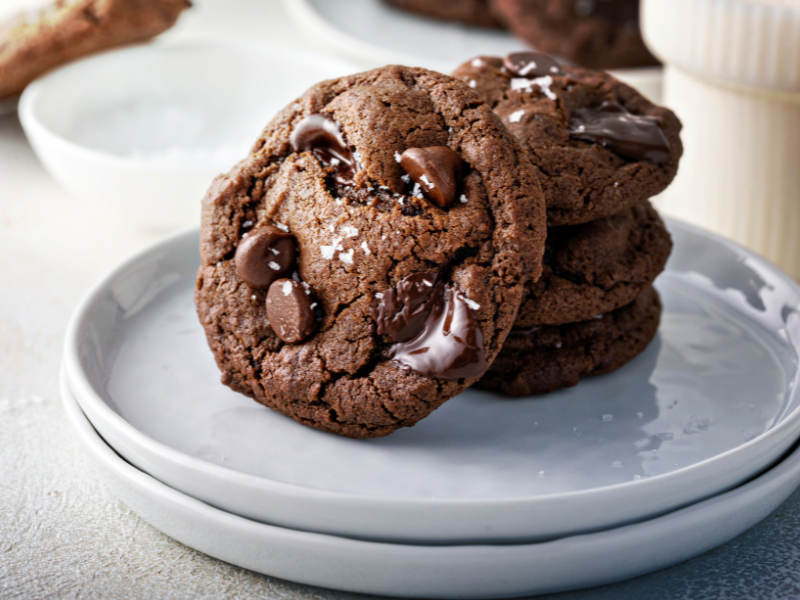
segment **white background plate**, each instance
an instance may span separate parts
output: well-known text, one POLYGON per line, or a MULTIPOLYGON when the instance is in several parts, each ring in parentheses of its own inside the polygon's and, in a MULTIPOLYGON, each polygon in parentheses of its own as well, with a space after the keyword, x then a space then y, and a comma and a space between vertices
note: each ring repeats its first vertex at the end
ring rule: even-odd
POLYGON ((448 72, 466 60, 478 54, 501 55, 528 48, 505 31, 464 25, 458 23, 428 18, 387 6, 380 0, 349 0, 345 2, 331 2, 324 0, 284 0, 285 7, 300 25, 329 41, 335 49, 356 59, 365 57, 380 64, 395 63, 417 66, 448 72))
POLYGON ((600 529, 653 516, 726 490, 765 469, 797 438, 799 421, 797 342, 800 338, 800 290, 787 276, 742 248, 672 220, 668 223, 676 242, 674 254, 658 285, 666 307, 660 332, 647 351, 615 374, 584 380, 578 387, 546 396, 511 400, 473 389, 452 400, 418 425, 379 440, 352 440, 306 428, 223 387, 193 308, 192 293, 198 260, 196 230, 178 234, 137 255, 100 283, 78 310, 67 333, 65 363, 70 384, 84 410, 109 443, 129 461, 173 487, 236 514, 289 527, 371 539, 442 543, 535 540, 600 529))
POLYGON ((417 546, 367 542, 291 530, 253 522, 216 509, 176 491, 127 464, 99 437, 79 408, 62 377, 62 396, 65 410, 81 442, 92 457, 110 490, 147 522, 182 543, 230 563, 270 575, 304 583, 348 591, 406 597, 435 598, 498 598, 538 594, 599 585, 637 576, 686 560, 729 540, 758 523, 787 498, 800 482, 800 450, 759 478, 729 492, 651 521, 603 532, 537 544, 489 546, 417 546))
MULTIPOLYGON (((469 26, 423 17, 387 6, 380 0, 349 0, 345 2, 332 2, 328 0, 284 0, 284 6, 298 24, 317 40, 324 43, 336 52, 369 68, 390 64, 421 66, 448 74, 464 61, 478 55, 503 56, 507 53, 527 49, 525 45, 504 31, 469 26)), ((637 68, 612 70, 615 76, 635 87, 656 103, 661 99, 662 68, 637 68)))

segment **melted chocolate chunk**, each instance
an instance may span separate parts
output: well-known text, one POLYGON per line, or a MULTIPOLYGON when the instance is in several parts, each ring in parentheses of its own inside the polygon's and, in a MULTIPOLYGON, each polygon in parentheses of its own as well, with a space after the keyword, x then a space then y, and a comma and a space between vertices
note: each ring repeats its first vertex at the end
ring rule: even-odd
POLYGON ((622 106, 616 103, 605 101, 599 107, 575 109, 569 123, 569 132, 573 138, 600 144, 625 158, 636 160, 645 160, 657 164, 668 161, 670 148, 669 143, 659 126, 657 119, 653 117, 633 115, 622 106))
POLYGON ((286 343, 298 343, 313 333, 317 326, 317 321, 314 309, 315 304, 308 290, 300 283, 291 279, 284 278, 276 281, 270 286, 267 296, 266 304, 267 316, 271 326, 279 338, 286 343))
POLYGON ((411 274, 392 288, 383 292, 381 301, 377 307, 370 309, 377 326, 377 332, 382 335, 386 335, 394 342, 403 342, 411 340, 421 332, 432 309, 430 301, 438 283, 438 274, 432 271, 411 274))
POLYGON ((639 0, 578 0, 575 4, 575 12, 578 17, 598 17, 622 24, 630 22, 638 24, 639 20, 639 0))
POLYGON ((411 370, 425 377, 453 380, 480 376, 487 368, 483 344, 483 335, 470 302, 452 285, 445 285, 434 271, 411 274, 391 289, 384 291, 378 307, 372 309, 372 316, 376 320, 378 333, 386 336, 396 343, 390 348, 389 357, 411 370))
POLYGON ((562 73, 561 68, 555 60, 546 54, 535 52, 526 51, 507 54, 502 63, 512 76, 525 77, 531 79, 547 76, 557 75, 562 73))
POLYGON ((431 308, 422 330, 418 336, 412 340, 395 344, 390 350, 390 358, 412 371, 425 377, 449 380, 480 377, 488 368, 483 345, 483 336, 474 311, 469 302, 455 286, 439 283, 429 301, 431 308))
POLYGON ((360 170, 361 166, 345 140, 339 126, 331 117, 321 114, 312 114, 301 120, 291 133, 290 140, 293 151, 298 153, 307 151, 311 151, 324 165, 336 168, 335 181, 344 184, 352 184, 356 173, 360 170))
POLYGON ((274 281, 291 273, 295 268, 297 261, 297 244, 294 236, 270 225, 264 225, 250 232, 242 240, 237 248, 234 261, 238 275, 250 288, 257 290, 268 289, 274 281))
POLYGON ((420 188, 426 197, 442 209, 448 207, 455 199, 463 172, 463 164, 459 155, 445 145, 423 148, 409 148, 401 156, 400 165, 411 178, 420 188))

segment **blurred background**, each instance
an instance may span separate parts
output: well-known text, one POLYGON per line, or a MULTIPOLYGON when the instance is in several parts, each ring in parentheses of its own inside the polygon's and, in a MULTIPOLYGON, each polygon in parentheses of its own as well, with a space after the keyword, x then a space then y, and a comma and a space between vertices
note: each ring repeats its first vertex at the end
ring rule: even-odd
MULTIPOLYGON (((41 161, 62 187, 85 206, 110 205, 117 214, 152 231, 163 231, 197 221, 197 201, 212 178, 242 158, 264 124, 281 107, 317 80, 391 63, 418 65, 448 73, 467 58, 482 54, 500 56, 537 45, 558 54, 565 63, 606 68, 653 100, 673 108, 683 122, 684 156, 676 182, 654 202, 661 211, 733 238, 775 261, 797 279, 800 274, 800 171, 796 167, 800 152, 800 7, 790 0, 751 0, 747 2, 713 2, 709 0, 643 0, 640 11, 631 3, 591 0, 575 3, 547 2, 550 21, 532 23, 515 2, 494 1, 498 8, 508 6, 504 25, 488 13, 486 2, 428 3, 417 0, 283 0, 198 0, 145 51, 117 50, 113 59, 80 59, 61 74, 45 76, 19 110, 24 128, 41 161), (580 23, 605 18, 600 35, 580 23), (648 50, 642 45, 636 23, 640 24, 648 50), (558 12, 570 5, 569 18, 558 12), (627 5, 626 13, 610 7, 627 5)), ((41 0, 5 0, 0 6, 0 20, 23 12, 35 21, 41 0)), ((16 99, 0 99, 0 110, 12 110, 16 99)))

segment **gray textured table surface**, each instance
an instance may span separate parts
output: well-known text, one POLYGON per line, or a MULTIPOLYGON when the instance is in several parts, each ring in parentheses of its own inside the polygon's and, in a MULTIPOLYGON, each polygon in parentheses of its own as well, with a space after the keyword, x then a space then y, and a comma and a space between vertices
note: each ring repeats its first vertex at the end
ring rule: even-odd
MULTIPOLYGON (((91 210, 59 189, 37 161, 26 141, 15 114, 0 117, 0 598, 279 598, 284 599, 357 598, 362 596, 313 588, 258 575, 206 557, 170 539, 151 528, 105 490, 71 432, 59 404, 57 378, 63 334, 71 312, 87 288, 106 271, 155 235, 131 229, 103 210, 91 210)), ((616 598, 800 598, 800 491, 796 494, 762 523, 726 545, 690 561, 644 577, 604 587, 556 595, 547 598, 593 600, 616 598)), ((207 0, 196 18, 183 29, 194 33, 226 20, 240 32, 234 8, 247 8, 249 33, 268 23, 273 32, 284 17, 276 3, 227 0, 225 18, 220 18, 219 5, 207 0)), ((282 37, 298 39, 290 26, 281 24, 282 37)))

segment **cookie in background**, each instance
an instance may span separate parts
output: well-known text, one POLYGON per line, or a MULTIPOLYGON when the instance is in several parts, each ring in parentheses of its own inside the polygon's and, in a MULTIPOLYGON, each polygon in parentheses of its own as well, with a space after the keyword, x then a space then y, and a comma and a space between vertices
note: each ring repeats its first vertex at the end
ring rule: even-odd
POLYGON ((532 48, 558 56, 577 66, 601 69, 615 69, 659 66, 659 62, 645 46, 639 27, 639 0, 491 0, 495 12, 513 33, 532 48))
POLYGON ((148 40, 164 32, 173 26, 183 10, 192 6, 188 0, 58 0, 39 10, 30 10, 16 15, 0 23, 0 100, 18 94, 35 78, 49 70, 74 59, 114 47, 148 40))
POLYGON ((495 28, 504 28, 491 9, 489 0, 455 0, 447 1, 415 0, 382 0, 387 4, 396 8, 412 12, 428 17, 462 23, 468 25, 495 28))
POLYGON ((388 5, 428 17, 475 26, 507 29, 532 49, 552 54, 573 65, 601 69, 624 69, 659 66, 659 62, 644 44, 639 25, 639 0, 454 0, 443 2, 428 0, 382 0, 388 5))

